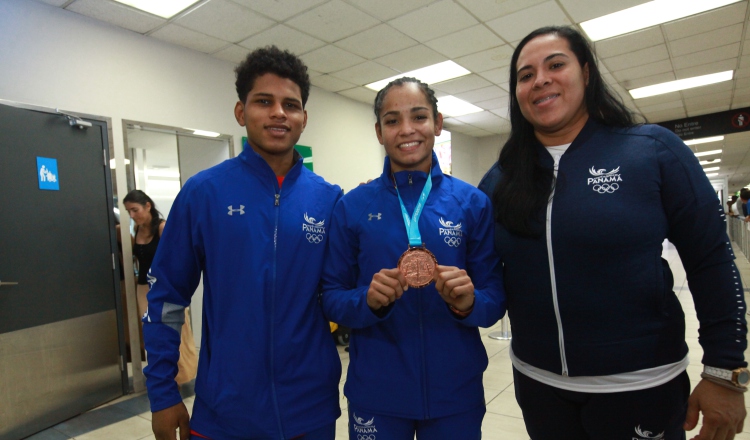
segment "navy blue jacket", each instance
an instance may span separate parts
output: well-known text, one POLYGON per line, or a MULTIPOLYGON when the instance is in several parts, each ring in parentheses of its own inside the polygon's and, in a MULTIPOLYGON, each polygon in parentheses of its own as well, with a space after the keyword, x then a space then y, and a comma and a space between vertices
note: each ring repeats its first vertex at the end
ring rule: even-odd
POLYGON ((148 295, 148 312, 144 319, 144 334, 149 364, 145 370, 152 412, 180 403, 181 399, 174 381, 183 312, 203 274, 203 322, 195 401, 191 428, 212 439, 289 439, 334 422, 340 414, 338 386, 341 370, 340 360, 319 302, 319 282, 333 207, 341 195, 340 187, 329 184, 303 166, 301 156, 287 174, 280 190, 272 168, 248 146, 239 156, 200 173, 188 180, 174 202, 150 273, 151 289, 148 295))
MULTIPOLYGON (((367 305, 366 296, 373 275, 381 270, 394 268, 409 243, 396 191, 391 176, 390 161, 386 157, 383 175, 372 182, 354 189, 341 199, 334 210, 328 253, 323 276, 323 304, 326 315, 333 321, 351 327, 350 360, 344 392, 352 405, 374 413, 412 419, 434 418, 459 413, 484 404, 482 375, 489 362, 477 326, 490 327, 505 313, 504 294, 498 266, 499 261, 492 244, 493 228, 491 204, 487 197, 475 188, 441 172, 437 158, 433 153, 432 188, 418 223, 422 239, 427 249, 434 253, 440 265, 455 266, 466 270, 475 287, 475 305, 470 315, 462 320, 455 317, 436 290, 434 283, 422 288, 409 288, 400 299, 386 308, 385 314, 373 312, 367 305)), ((394 174, 408 213, 412 213, 426 181, 427 174, 417 171, 403 171, 394 174)))
MULTIPOLYGON (((685 269, 699 319, 704 364, 721 368, 734 368, 745 365, 743 354, 746 344, 745 306, 742 285, 726 230, 726 220, 722 205, 693 153, 677 136, 657 125, 642 125, 630 128, 608 128, 590 119, 560 160, 551 214, 551 240, 559 318, 554 304, 546 237, 524 238, 511 234, 497 222, 495 245, 501 255, 509 312, 513 331, 512 350, 520 360, 553 373, 574 376, 596 376, 630 372, 678 362, 687 355, 683 309, 673 291, 673 277, 667 262, 660 257, 664 238, 675 244, 685 269)), ((485 176, 479 186, 490 197, 503 172, 496 163, 485 176)), ((542 165, 552 169, 553 160, 540 143, 536 145, 542 165)), ((536 220, 545 223, 545 212, 540 212, 536 220)))

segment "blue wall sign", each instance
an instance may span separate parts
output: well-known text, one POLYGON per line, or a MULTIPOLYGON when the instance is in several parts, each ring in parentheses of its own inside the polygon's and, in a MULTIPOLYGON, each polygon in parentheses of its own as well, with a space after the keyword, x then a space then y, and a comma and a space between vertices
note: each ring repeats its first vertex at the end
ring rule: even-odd
POLYGON ((37 157, 37 175, 39 183, 39 188, 42 190, 53 190, 60 191, 57 165, 57 160, 52 158, 37 157))

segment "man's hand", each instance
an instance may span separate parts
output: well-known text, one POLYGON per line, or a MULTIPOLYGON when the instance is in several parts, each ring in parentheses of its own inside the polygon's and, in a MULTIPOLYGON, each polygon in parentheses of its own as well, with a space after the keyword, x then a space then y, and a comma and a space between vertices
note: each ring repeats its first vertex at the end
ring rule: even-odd
POLYGON ((688 401, 688 408, 686 420, 683 428, 687 431, 694 429, 698 422, 699 412, 703 412, 703 424, 698 435, 690 440, 732 440, 736 433, 742 432, 746 410, 744 404, 744 394, 721 386, 706 380, 701 380, 692 393, 688 401))
POLYGON ((449 266, 442 266, 438 265, 436 269, 436 289, 446 303, 461 311, 466 311, 472 309, 474 302, 474 286, 466 271, 457 267, 449 266))
POLYGON ((152 427, 156 440, 177 440, 176 431, 179 427, 179 440, 189 440, 190 436, 189 419, 189 415, 186 407, 182 401, 180 403, 166 409, 152 413, 152 427))
POLYGON ((385 307, 399 299, 408 288, 406 280, 397 267, 393 269, 383 269, 376 273, 373 277, 367 293, 367 304, 373 310, 378 310, 383 307, 385 307))

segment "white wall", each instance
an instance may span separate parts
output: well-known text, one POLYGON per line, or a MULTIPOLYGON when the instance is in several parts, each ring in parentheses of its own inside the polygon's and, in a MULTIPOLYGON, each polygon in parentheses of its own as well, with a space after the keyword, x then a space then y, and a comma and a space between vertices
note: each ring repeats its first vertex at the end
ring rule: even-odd
POLYGON ((501 147, 505 140, 504 136, 491 136, 480 138, 476 138, 459 133, 452 133, 451 144, 452 144, 453 176, 465 181, 476 186, 487 171, 497 160, 501 147))

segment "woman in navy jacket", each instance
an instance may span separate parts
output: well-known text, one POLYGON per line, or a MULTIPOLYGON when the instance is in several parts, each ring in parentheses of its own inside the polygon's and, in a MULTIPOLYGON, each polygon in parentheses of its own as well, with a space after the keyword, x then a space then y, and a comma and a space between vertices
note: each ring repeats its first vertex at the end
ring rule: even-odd
POLYGON ((693 153, 677 136, 659 126, 634 124, 633 116, 604 84, 587 41, 575 29, 547 26, 531 33, 517 45, 510 67, 510 110, 512 130, 496 164, 479 185, 493 200, 496 219, 495 245, 501 256, 513 332, 512 351, 516 394, 531 439, 616 439, 685 438, 685 431, 695 428, 700 411, 705 415, 698 439, 730 439, 741 430, 745 412, 743 394, 748 377, 743 354, 746 347, 745 303, 727 234, 723 209, 693 153), (673 291, 673 279, 667 262, 660 258, 664 238, 675 244, 684 266, 701 325, 700 341, 704 349, 704 378, 691 394, 686 368, 689 362, 683 310, 673 291))

